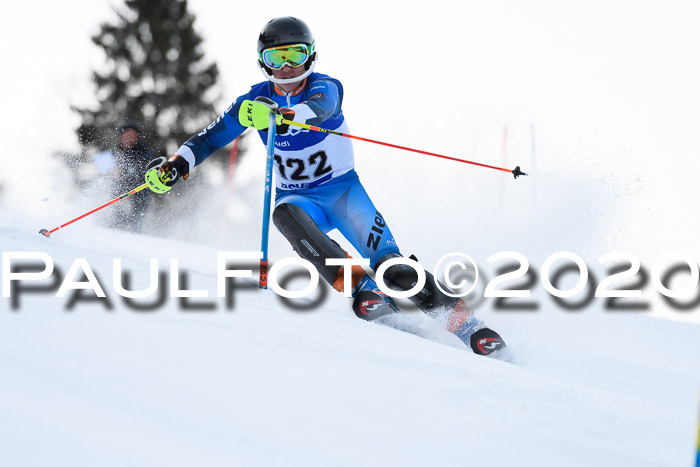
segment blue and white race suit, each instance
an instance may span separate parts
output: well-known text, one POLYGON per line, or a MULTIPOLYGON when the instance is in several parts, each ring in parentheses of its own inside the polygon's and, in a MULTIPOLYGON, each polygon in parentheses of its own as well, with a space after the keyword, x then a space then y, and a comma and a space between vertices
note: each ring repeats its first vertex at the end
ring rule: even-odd
MULTIPOLYGON (((354 169, 354 154, 351 139, 290 126, 287 132, 276 136, 274 156, 277 193, 276 204, 292 203, 304 209, 325 234, 336 227, 364 258, 369 258, 371 267, 385 254, 400 252, 390 230, 365 191, 354 169)), ((211 154, 232 141, 246 129, 238 120, 239 109, 244 100, 252 100, 260 96, 272 99, 281 107, 291 108, 295 112, 294 121, 345 133, 349 133, 342 111, 343 88, 338 80, 319 73, 312 73, 298 89, 291 93, 286 93, 269 81, 254 85, 248 93, 241 96, 217 119, 182 145, 177 152, 193 167, 201 163, 211 154)), ((263 144, 267 144, 267 131, 259 131, 263 144)))

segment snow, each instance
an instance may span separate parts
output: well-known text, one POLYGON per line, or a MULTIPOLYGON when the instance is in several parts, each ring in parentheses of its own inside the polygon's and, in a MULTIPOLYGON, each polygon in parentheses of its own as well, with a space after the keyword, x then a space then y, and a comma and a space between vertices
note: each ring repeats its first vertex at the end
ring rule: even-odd
POLYGON ((64 275, 75 258, 84 258, 97 275, 113 306, 112 311, 95 302, 78 301, 72 310, 65 309, 71 294, 60 300, 51 293, 22 295, 19 310, 11 310, 9 300, 3 299, 0 315, 0 417, 0 450, 6 465, 388 465, 447 465, 482 462, 497 465, 682 466, 692 462, 700 366, 700 326, 637 315, 613 315, 592 310, 573 315, 552 308, 535 313, 498 314, 484 310, 478 312, 508 340, 514 352, 513 364, 476 356, 412 311, 404 326, 431 338, 356 319, 345 298, 334 294, 309 311, 297 311, 285 306, 274 293, 237 287, 232 310, 216 297, 216 248, 77 225, 45 240, 29 229, 5 226, 0 231, 3 251, 45 251, 64 275), (173 250, 188 275, 188 290, 207 290, 211 298, 190 300, 213 305, 207 312, 184 309, 174 298, 152 311, 134 311, 123 305, 111 286, 112 257, 124 257, 124 269, 134 275, 134 288, 145 288, 150 258, 157 258, 165 271, 173 250))
MULTIPOLYGON (((75 151, 77 116, 69 108, 94 103, 88 74, 104 60, 88 39, 99 23, 113 18, 108 2, 40 2, 42 12, 72 11, 69 19, 56 22, 57 14, 36 15, 36 4, 15 4, 16 18, 0 31, 7 63, 21 64, 22 72, 2 75, 3 174, 0 178, 0 251, 48 253, 55 261, 57 274, 38 285, 50 285, 51 291, 20 292, 17 310, 10 298, 0 298, 0 464, 30 466, 406 465, 690 466, 696 453, 700 383, 700 311, 671 308, 649 281, 640 287, 649 311, 608 311, 600 298, 575 311, 563 309, 544 290, 538 273, 550 255, 565 250, 580 256, 588 266, 593 286, 609 274, 597 258, 621 250, 639 258, 646 273, 669 251, 699 261, 697 199, 700 68, 696 57, 698 4, 680 0, 658 5, 620 0, 586 2, 585 7, 553 1, 453 2, 354 2, 338 22, 338 10, 321 1, 311 1, 301 17, 313 27, 321 57, 317 70, 341 79, 345 88, 344 110, 352 134, 497 166, 520 167, 531 175, 514 180, 510 175, 358 142, 355 146, 358 173, 405 255, 414 253, 428 270, 447 252, 466 253, 477 262, 483 280, 470 300, 480 317, 503 335, 515 355, 512 363, 475 356, 435 322, 415 311, 384 326, 356 319, 347 300, 331 291, 293 306, 243 280, 233 293, 233 308, 216 296, 216 252, 258 250, 264 150, 254 137, 235 174, 234 185, 218 192, 195 189, 175 207, 166 231, 153 222, 142 236, 103 229, 92 215, 44 240, 37 230, 54 227, 107 201, 99 192, 78 194, 54 151, 75 151), (170 259, 176 258, 191 290, 207 290, 210 298, 167 301, 138 311, 114 293, 113 259, 120 257, 135 289, 147 288, 150 258, 156 258, 165 277, 158 290, 167 291, 170 259), (504 250, 524 254, 535 276, 527 302, 539 305, 536 310, 497 310, 494 301, 477 296, 503 263, 489 264, 487 258, 504 250), (61 280, 77 258, 85 258, 107 294, 111 307, 89 299, 91 290, 54 297, 61 280)), ((191 0, 207 54, 222 69, 222 109, 261 77, 255 63, 254 38, 272 16, 302 14, 288 2, 269 0, 267 9, 255 4, 191 0)), ((281 236, 272 231, 269 257, 275 261, 295 255, 281 236)), ((206 171, 195 169, 187 183, 194 186, 206 171)), ((574 273, 562 279, 562 289, 574 284, 574 273)))

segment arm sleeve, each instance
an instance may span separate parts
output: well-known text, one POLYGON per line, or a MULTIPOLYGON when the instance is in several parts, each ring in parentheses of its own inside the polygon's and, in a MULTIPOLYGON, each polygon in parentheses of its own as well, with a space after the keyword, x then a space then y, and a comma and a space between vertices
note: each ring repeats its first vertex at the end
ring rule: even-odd
POLYGON ((228 144, 243 133, 246 128, 239 123, 238 115, 241 104, 245 99, 249 99, 249 93, 239 97, 235 102, 230 105, 228 109, 209 125, 201 131, 187 140, 178 150, 177 154, 185 158, 188 162, 191 168, 201 163, 210 155, 219 149, 228 144))
POLYGON ((296 105, 291 108, 295 111, 295 121, 312 125, 318 125, 330 118, 338 116, 341 111, 341 101, 337 85, 330 80, 320 79, 312 84, 309 90, 309 99, 305 102, 296 105))

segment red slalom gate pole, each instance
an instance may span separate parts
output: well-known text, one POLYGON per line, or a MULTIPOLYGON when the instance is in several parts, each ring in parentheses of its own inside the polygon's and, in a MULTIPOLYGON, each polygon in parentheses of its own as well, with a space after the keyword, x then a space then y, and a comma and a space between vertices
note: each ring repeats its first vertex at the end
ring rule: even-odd
POLYGON ((48 238, 51 234, 73 223, 98 211, 102 209, 126 198, 148 187, 148 183, 144 183, 144 184, 131 190, 104 204, 94 209, 59 226, 51 230, 43 229, 40 230, 39 233, 48 238))
POLYGON ((521 171, 519 165, 514 169, 510 169, 488 165, 476 162, 443 155, 389 143, 379 141, 357 136, 347 134, 319 127, 284 119, 281 120, 283 124, 295 126, 309 130, 331 134, 372 143, 431 156, 486 168, 512 173, 516 179, 521 175, 529 175, 521 171))

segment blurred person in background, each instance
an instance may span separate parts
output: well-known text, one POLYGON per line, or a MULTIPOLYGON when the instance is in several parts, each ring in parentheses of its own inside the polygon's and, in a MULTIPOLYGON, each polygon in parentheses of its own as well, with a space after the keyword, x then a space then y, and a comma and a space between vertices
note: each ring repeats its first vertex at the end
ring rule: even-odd
MULTIPOLYGON (((120 128, 116 146, 113 150, 96 154, 94 161, 97 168, 101 175, 108 179, 107 185, 111 188, 111 196, 115 197, 127 192, 143 183, 143 169, 153 157, 153 150, 142 140, 143 129, 137 121, 128 121, 120 128)), ((115 206, 114 214, 109 223, 111 227, 140 233, 150 198, 146 192, 139 192, 115 206)))

